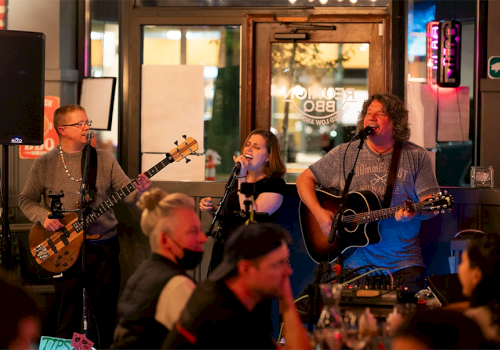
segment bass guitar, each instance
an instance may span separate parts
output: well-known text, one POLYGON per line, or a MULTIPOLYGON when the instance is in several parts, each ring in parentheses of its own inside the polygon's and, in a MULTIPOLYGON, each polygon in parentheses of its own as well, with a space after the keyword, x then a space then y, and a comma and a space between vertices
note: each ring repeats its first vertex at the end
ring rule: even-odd
MULTIPOLYGON (((31 254, 37 263, 43 268, 54 273, 60 273, 68 269, 77 261, 83 241, 83 222, 79 221, 77 213, 72 213, 59 220, 65 227, 57 232, 47 231, 41 224, 35 224, 30 231, 28 240, 31 254)), ((169 164, 185 158, 189 161, 186 157, 198 150, 198 145, 197 141, 190 137, 183 136, 185 140, 175 148, 165 155, 167 157, 144 173, 149 178, 155 175, 169 164)), ((112 195, 93 210, 91 214, 86 217, 86 224, 88 225, 99 217, 112 207, 131 193, 137 188, 131 183, 112 195)), ((98 234, 86 237, 92 239, 100 238, 98 234)))
MULTIPOLYGON (((316 263, 335 261, 341 254, 345 259, 354 253, 357 248, 380 242, 382 238, 380 234, 378 225, 380 220, 394 217, 396 212, 402 209, 418 212, 423 211, 440 211, 451 210, 453 203, 453 197, 445 191, 434 197, 418 203, 408 201, 402 206, 381 209, 380 199, 371 191, 349 192, 339 228, 338 234, 334 237, 334 241, 330 244, 327 237, 321 229, 313 214, 301 200, 299 207, 299 219, 304 242, 310 256, 316 263)), ((339 209, 341 198, 321 190, 316 190, 317 197, 322 207, 334 213, 339 209)))

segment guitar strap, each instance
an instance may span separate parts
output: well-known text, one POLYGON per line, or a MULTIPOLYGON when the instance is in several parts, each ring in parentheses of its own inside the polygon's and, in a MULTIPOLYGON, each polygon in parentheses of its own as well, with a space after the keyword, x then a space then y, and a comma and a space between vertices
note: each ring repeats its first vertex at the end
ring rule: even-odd
MULTIPOLYGON (((97 153, 96 148, 89 145, 88 147, 91 147, 90 152, 90 159, 88 172, 87 179, 88 181, 89 197, 85 199, 88 203, 94 200, 97 190, 96 186, 97 170, 97 153)), ((84 149, 83 155, 81 159, 81 172, 83 177, 84 166, 85 164, 85 157, 86 153, 84 149)))
POLYGON ((397 174, 399 163, 402 146, 403 145, 399 144, 399 143, 395 145, 394 150, 392 156, 391 163, 388 175, 388 179, 385 193, 383 203, 383 208, 389 208, 391 204, 392 197, 395 184, 397 178, 397 174))

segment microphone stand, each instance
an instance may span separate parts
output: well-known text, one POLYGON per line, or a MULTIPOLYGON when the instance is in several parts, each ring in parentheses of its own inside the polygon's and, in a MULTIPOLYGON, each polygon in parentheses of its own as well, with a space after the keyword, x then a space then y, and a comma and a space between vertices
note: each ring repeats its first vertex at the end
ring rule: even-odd
POLYGON ((239 169, 235 167, 233 169, 226 186, 225 192, 220 202, 219 203, 218 208, 214 215, 212 222, 209 228, 205 233, 207 237, 211 236, 214 240, 210 262, 208 268, 207 277, 211 270, 212 263, 213 257, 213 252, 216 245, 220 239, 221 224, 219 221, 219 226, 218 230, 214 232, 213 229, 220 216, 222 215, 223 209, 225 207, 225 203, 230 192, 239 174, 239 169))
POLYGON ((82 180, 80 190, 81 197, 78 212, 78 221, 82 223, 83 233, 82 256, 82 268, 83 296, 83 305, 82 316, 84 333, 87 338, 89 337, 88 330, 88 298, 86 288, 87 282, 86 259, 86 246, 88 226, 87 221, 87 217, 89 214, 89 208, 85 199, 88 193, 88 169, 90 161, 90 154, 91 146, 89 142, 85 147, 82 156, 85 157, 84 167, 82 175, 82 180))
MULTIPOLYGON (((358 146, 358 150, 356 156, 353 166, 346 180, 339 207, 332 220, 332 224, 328 241, 331 245, 335 239, 340 240, 340 232, 344 227, 338 225, 345 210, 345 205, 348 195, 350 186, 355 173, 355 168, 360 152, 363 147, 366 138, 368 134, 360 134, 359 135, 360 142, 358 146)), ((313 328, 313 324, 319 316, 321 297, 320 287, 321 281, 325 273, 330 273, 329 264, 330 259, 325 262, 321 262, 315 277, 315 282, 307 287, 309 296, 309 321, 308 328, 311 332, 313 328)), ((337 257, 337 263, 343 268, 343 260, 340 251, 337 257)))
MULTIPOLYGON (((346 203, 350 187, 353 177, 355 174, 355 168, 359 155, 360 151, 363 147, 366 136, 365 134, 360 138, 360 142, 357 148, 358 149, 354 163, 350 173, 348 174, 342 195, 340 204, 338 209, 333 218, 329 236, 328 241, 331 245, 335 238, 340 239, 340 234, 337 229, 341 218, 345 209, 345 203, 346 203)), ((338 258, 340 259, 340 253, 338 258)))

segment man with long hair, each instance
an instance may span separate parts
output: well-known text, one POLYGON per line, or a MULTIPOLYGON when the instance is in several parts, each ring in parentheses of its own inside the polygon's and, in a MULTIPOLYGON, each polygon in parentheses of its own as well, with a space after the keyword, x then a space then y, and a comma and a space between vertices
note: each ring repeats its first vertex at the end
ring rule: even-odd
MULTIPOLYGON (((386 94, 375 94, 365 101, 357 122, 357 132, 371 126, 372 131, 360 151, 355 168, 355 173, 349 191, 371 191, 382 204, 385 195, 393 153, 396 148, 400 149, 399 165, 393 191, 390 207, 400 206, 402 202, 410 199, 414 202, 420 202, 439 192, 439 188, 432 168, 432 164, 425 149, 409 141, 410 133, 408 121, 408 113, 402 101, 395 96, 386 94)), ((369 265, 387 269, 397 277, 401 277, 410 291, 416 291, 422 287, 424 266, 418 235, 421 221, 431 217, 433 213, 415 212, 401 209, 395 213, 395 217, 380 221, 378 228, 382 242, 359 248, 344 261, 344 268, 354 269, 369 265)), ((329 237, 334 212, 322 207, 315 192, 315 186, 319 185, 322 189, 344 191, 347 175, 352 170, 355 161, 360 140, 338 145, 321 159, 312 165, 299 176, 296 183, 301 200, 307 205, 325 235, 329 237)))

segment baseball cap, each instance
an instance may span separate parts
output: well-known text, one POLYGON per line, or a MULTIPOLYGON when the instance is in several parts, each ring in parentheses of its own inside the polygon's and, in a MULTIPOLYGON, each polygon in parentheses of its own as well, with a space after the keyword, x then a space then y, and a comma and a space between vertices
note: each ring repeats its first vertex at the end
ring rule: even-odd
POLYGON ((292 243, 290 235, 286 229, 276 224, 268 223, 251 223, 253 224, 243 225, 237 228, 229 237, 224 247, 223 257, 222 261, 208 277, 209 280, 216 281, 224 278, 230 275, 237 267, 237 263, 241 260, 250 260, 263 256, 276 249, 281 247, 283 243, 288 244, 292 243))

